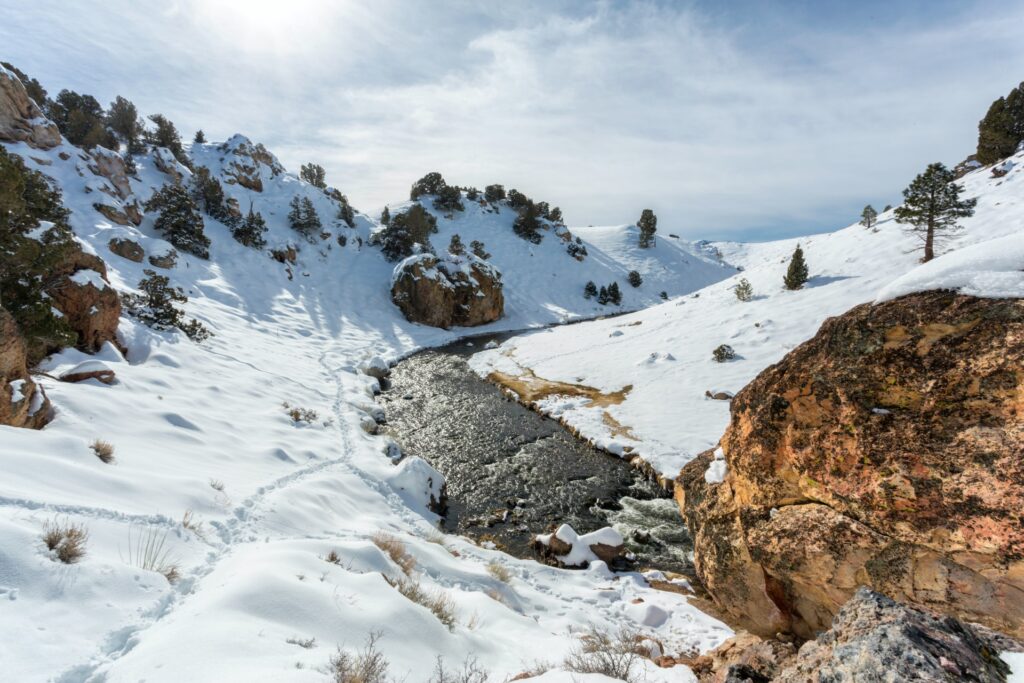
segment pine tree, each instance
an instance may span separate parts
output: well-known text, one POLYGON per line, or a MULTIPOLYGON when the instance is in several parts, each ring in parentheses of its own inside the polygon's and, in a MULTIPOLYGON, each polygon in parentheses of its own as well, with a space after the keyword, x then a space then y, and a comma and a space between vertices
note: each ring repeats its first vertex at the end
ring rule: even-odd
POLYGON ((655 245, 655 237, 657 222, 657 218, 651 209, 644 209, 637 224, 640 230, 639 245, 642 248, 649 248, 655 245))
POLYGON ((962 189, 955 181, 955 174, 940 163, 932 163, 903 191, 904 203, 895 210, 896 222, 910 226, 907 230, 915 234, 923 241, 923 263, 934 259, 936 242, 947 234, 958 230, 957 220, 973 215, 977 199, 960 200, 959 196, 962 189))
POLYGON ((515 189, 510 189, 506 195, 507 202, 510 208, 518 210, 518 209, 525 208, 528 204, 532 204, 532 201, 524 194, 515 189))
POLYGON ((797 290, 801 289, 808 279, 808 270, 801 247, 798 244, 791 258, 784 280, 785 287, 790 290, 797 290))
POLYGON ((439 172, 431 172, 426 175, 414 183, 410 192, 410 199, 414 201, 423 195, 437 195, 448 185, 439 172))
MULTIPOLYGON (((535 244, 539 244, 542 240, 542 236, 538 231, 540 227, 539 216, 536 206, 533 202, 527 199, 525 205, 520 209, 519 214, 513 225, 513 229, 516 235, 535 244)), ((510 192, 510 199, 511 194, 514 190, 510 192)))
POLYGON ((307 197, 300 197, 296 195, 291 199, 288 217, 291 228, 303 235, 309 242, 315 242, 318 234, 322 228, 322 224, 311 200, 307 197))
POLYGON ((506 194, 503 185, 499 184, 493 184, 485 187, 484 196, 485 200, 491 203, 495 203, 506 198, 506 194))
POLYGON ((631 270, 628 274, 628 282, 632 287, 637 288, 641 286, 643 282, 642 276, 639 272, 635 270, 631 270))
POLYGON ((459 256, 465 254, 465 248, 461 240, 461 237, 457 233, 452 235, 448 248, 448 252, 453 255, 459 256))
POLYGON ((200 129, 196 131, 193 140, 194 144, 205 144, 207 140, 206 139, 204 131, 200 129))
POLYGON ((215 219, 230 227, 237 224, 237 219, 228 206, 226 197, 221 184, 217 178, 213 177, 207 167, 198 167, 191 179, 192 195, 194 199, 203 211, 215 219))
POLYGON ((479 190, 474 187, 469 187, 465 189, 466 193, 466 198, 470 201, 477 201, 479 197, 479 190))
POLYGON ((146 212, 156 210, 160 212, 155 222, 155 226, 171 244, 183 251, 204 259, 209 258, 210 240, 205 236, 203 220, 191 195, 182 185, 169 184, 157 191, 145 205, 146 212))
POLYGON ((347 196, 335 190, 332 195, 339 204, 338 218, 351 228, 355 228, 354 217, 354 210, 348 200, 347 196))
POLYGON ((232 235, 238 242, 246 246, 259 249, 263 248, 266 244, 265 234, 268 230, 264 219, 259 212, 255 212, 250 204, 249 212, 240 223, 236 227, 232 228, 232 235))
POLYGON ((993 164, 1013 154, 1024 139, 1024 81, 1005 97, 1001 97, 992 103, 984 118, 979 123, 979 133, 976 158, 983 165, 993 164))
POLYGON ((891 204, 886 204, 883 210, 883 213, 890 211, 893 208, 891 204))
POLYGON ((307 164, 303 164, 300 169, 300 178, 317 188, 322 190, 327 188, 326 179, 326 171, 322 166, 312 163, 307 164))
POLYGON ((171 151, 177 161, 188 168, 192 168, 191 162, 185 152, 181 142, 180 136, 174 124, 161 114, 155 114, 148 117, 155 125, 155 130, 147 133, 147 138, 150 143, 159 147, 164 147, 171 151))
POLYGON ((436 190, 436 197, 433 203, 434 208, 440 211, 452 212, 455 211, 464 211, 464 206, 461 200, 461 192, 457 187, 445 185, 436 190))
POLYGON ((484 242, 477 240, 473 240, 470 244, 470 249, 474 255, 483 260, 487 260, 491 258, 491 254, 486 251, 484 242))
POLYGON ((617 282, 612 282, 608 287, 607 291, 609 300, 613 305, 621 305, 622 296, 617 282))
POLYGON ((596 286, 593 281, 588 281, 584 288, 584 299, 590 299, 598 295, 598 291, 596 286))
POLYGON ((556 224, 563 224, 563 218, 562 213, 560 208, 556 206, 549 211, 547 215, 547 219, 556 224))
POLYGON ((110 104, 106 116, 106 124, 127 146, 130 153, 139 153, 141 149, 140 138, 144 129, 144 124, 139 115, 136 106, 124 97, 118 96, 110 104))
POLYGON ((81 94, 65 89, 60 92, 55 100, 48 103, 47 114, 57 125, 63 135, 73 144, 89 148, 99 145, 112 149, 117 145, 114 136, 106 127, 105 114, 99 102, 91 95, 81 94))
POLYGON ((606 286, 601 286, 597 298, 597 302, 601 305, 607 305, 609 301, 609 296, 608 291, 606 286))
POLYGON ((877 221, 877 211, 870 205, 865 206, 862 212, 859 224, 869 229, 873 227, 877 221))
POLYGON ((390 214, 389 210, 387 206, 385 206, 381 214, 380 219, 380 223, 384 225, 388 225, 390 221, 390 214))
POLYGON ((122 302, 129 313, 150 327, 160 330, 180 329, 191 339, 197 343, 207 339, 213 334, 197 320, 188 320, 181 309, 175 307, 174 303, 184 303, 188 300, 181 288, 171 286, 168 277, 156 274, 153 270, 145 269, 146 277, 137 284, 142 294, 131 293, 122 296, 122 302))
POLYGON ((383 253, 388 260, 395 261, 412 255, 419 244, 423 249, 430 250, 429 235, 437 232, 436 219, 428 211, 418 204, 414 204, 407 211, 394 215, 385 229, 378 233, 375 239, 379 241, 383 253))
POLYGON ((662 300, 668 300, 668 295, 667 291, 662 290, 659 295, 662 300))
POLYGON ((751 300, 753 293, 752 284, 745 278, 741 278, 740 280, 734 288, 735 294, 738 300, 745 302, 751 300))

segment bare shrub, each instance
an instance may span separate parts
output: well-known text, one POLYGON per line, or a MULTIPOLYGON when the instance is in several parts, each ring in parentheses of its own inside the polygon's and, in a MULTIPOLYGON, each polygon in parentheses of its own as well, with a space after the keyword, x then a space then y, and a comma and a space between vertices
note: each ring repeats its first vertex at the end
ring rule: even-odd
POLYGON ((487 570, 490 575, 497 580, 507 584, 511 579, 512 575, 509 569, 495 560, 493 560, 487 564, 487 570))
POLYGON ((488 672, 481 667, 477 659, 472 656, 467 656, 460 668, 451 670, 445 668, 443 656, 436 656, 435 667, 428 683, 486 683, 489 677, 488 672))
POLYGON ((327 555, 322 558, 326 561, 333 564, 340 565, 341 563, 341 558, 336 550, 332 549, 327 555))
POLYGON ((317 421, 319 416, 317 412, 311 409, 296 407, 292 406, 287 402, 283 402, 283 406, 286 412, 293 421, 294 422, 306 422, 311 424, 317 421))
POLYGON ((577 673, 597 673, 632 683, 636 680, 632 672, 649 652, 644 644, 644 635, 639 631, 623 625, 616 633, 593 627, 584 632, 562 664, 566 670, 577 673))
POLYGON ((205 532, 202 521, 196 518, 192 509, 187 509, 184 514, 182 520, 182 527, 190 531, 199 538, 205 540, 205 532))
POLYGON ((74 524, 65 519, 63 520, 52 520, 45 523, 43 531, 43 540, 48 550, 55 553, 57 559, 64 564, 75 564, 84 557, 89 534, 84 525, 74 524))
POLYGON ((285 640, 286 643, 296 645, 305 649, 311 649, 315 647, 316 643, 316 638, 301 639, 296 637, 291 637, 285 640))
POLYGON ((393 535, 383 532, 378 532, 372 537, 372 542, 381 550, 388 555, 393 562, 398 565, 403 572, 407 575, 415 568, 416 564, 415 558, 406 550, 405 544, 393 535))
POLYGON ((128 561, 135 566, 148 571, 154 571, 163 575, 169 583, 174 583, 181 577, 177 562, 170 554, 170 548, 165 545, 169 531, 160 529, 156 527, 149 527, 134 534, 130 526, 128 541, 128 561))
POLYGON ((114 446, 108 442, 98 439, 96 439, 90 446, 97 458, 106 464, 111 464, 114 460, 114 446))
POLYGON ((381 637, 380 631, 369 634, 362 649, 354 653, 350 653, 339 648, 336 654, 329 661, 329 672, 334 683, 390 683, 387 673, 389 666, 386 657, 376 649, 376 643, 381 637))
POLYGON ((407 578, 393 580, 385 576, 386 581, 408 599, 429 609, 442 624, 450 631, 454 630, 456 623, 454 602, 446 593, 425 588, 417 581, 407 578))

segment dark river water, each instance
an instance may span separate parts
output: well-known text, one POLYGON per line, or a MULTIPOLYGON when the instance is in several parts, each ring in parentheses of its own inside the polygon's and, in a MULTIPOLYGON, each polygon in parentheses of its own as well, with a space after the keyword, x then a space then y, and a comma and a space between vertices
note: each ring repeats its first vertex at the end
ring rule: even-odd
POLYGON ((581 533, 612 525, 626 538, 627 546, 637 557, 634 565, 691 574, 690 539, 673 501, 655 484, 621 458, 597 450, 575 437, 557 422, 521 406, 469 368, 465 359, 493 338, 483 337, 417 353, 394 367, 389 382, 379 399, 387 414, 386 432, 396 439, 406 453, 422 456, 446 477, 448 501, 444 530, 490 541, 518 557, 534 556, 529 544, 534 534, 548 532, 564 521, 581 533))

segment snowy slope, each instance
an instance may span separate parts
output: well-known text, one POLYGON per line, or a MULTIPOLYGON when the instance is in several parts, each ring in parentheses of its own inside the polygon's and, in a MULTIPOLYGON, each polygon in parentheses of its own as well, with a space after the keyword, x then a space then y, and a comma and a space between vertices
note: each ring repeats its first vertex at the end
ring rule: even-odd
POLYGON ((975 216, 962 222, 965 230, 943 248, 949 255, 920 266, 916 238, 906 234, 889 213, 882 214, 874 232, 856 224, 836 232, 767 243, 715 243, 725 262, 744 268, 743 272, 694 293, 643 311, 618 318, 541 331, 510 339, 498 349, 474 355, 472 366, 484 376, 495 370, 518 376, 528 371, 544 379, 589 385, 608 392, 633 385, 624 402, 604 408, 592 406, 587 399, 552 396, 539 403, 543 411, 560 418, 609 451, 638 453, 666 476, 674 476, 684 463, 716 443, 729 422, 729 402, 706 398, 705 391, 738 391, 761 371, 814 334, 824 320, 863 302, 932 286, 970 286, 964 291, 1020 292, 1020 272, 1024 267, 1024 155, 1022 151, 1003 165, 1011 170, 1004 178, 992 178, 989 169, 980 169, 961 179, 967 196, 979 197, 975 216), (802 291, 786 291, 781 280, 797 242, 803 247, 812 278, 802 291), (732 289, 742 276, 753 285, 754 300, 740 302, 732 289), (716 363, 711 351, 721 344, 732 345, 738 356, 732 362, 716 363))
MULTIPOLYGON (((52 376, 87 360, 104 364, 118 375, 112 387, 89 381, 73 385, 39 376, 58 413, 43 431, 0 427, 0 679, 16 681, 320 681, 335 646, 358 648, 374 630, 396 678, 425 682, 437 654, 456 667, 471 653, 500 681, 542 660, 558 665, 585 625, 641 624, 672 653, 712 647, 729 635, 728 628, 691 607, 680 595, 650 589, 640 575, 611 575, 601 564, 577 573, 514 559, 451 536, 440 540, 425 502, 439 478, 417 457, 393 463, 394 444, 364 432, 376 381, 356 371, 371 356, 394 358, 463 334, 408 324, 391 304, 386 291, 393 267, 366 243, 375 221, 357 214, 355 229, 332 220, 337 205, 293 176, 260 169, 263 193, 225 186, 245 212, 250 203, 267 218, 269 248, 297 245, 301 250, 291 271, 264 253, 235 244, 226 227, 206 217, 206 231, 212 242, 208 261, 181 254, 169 277, 191 297, 185 308, 216 335, 199 346, 178 333, 155 332, 124 316, 119 327, 128 358, 109 345, 94 357, 68 349, 42 366, 52 376), (398 577, 401 570, 371 542, 381 529, 396 535, 417 561, 412 577, 453 600, 456 623, 450 632, 430 612, 399 594, 381 576, 398 577), (79 564, 64 565, 52 560, 39 537, 45 524, 56 519, 88 528, 87 554, 79 564), (315 245, 305 243, 286 225, 287 203, 295 193, 312 198, 330 236, 315 245), (148 539, 162 542, 182 577, 173 585, 136 556, 148 539), (115 461, 105 465, 89 449, 94 438, 113 444, 115 461), (317 411, 314 421, 293 422, 282 403, 317 411), (513 578, 506 584, 487 572, 491 561, 508 568, 513 578), (187 510, 200 525, 197 532, 182 526, 187 510), (310 649, 286 641, 315 638, 310 649), (337 565, 322 559, 333 550, 341 557, 337 565)), ((534 247, 469 213, 441 223, 438 247, 457 229, 467 244, 479 232, 505 273, 510 315, 487 329, 508 329, 597 313, 579 294, 583 282, 625 272, 597 247, 583 265, 568 257, 561 245, 534 247)), ((83 247, 105 258, 113 287, 128 292, 149 269, 108 252, 111 237, 130 237, 152 254, 168 249, 148 215, 138 228, 113 225, 91 207, 106 181, 94 175, 78 149, 66 145, 44 153, 19 144, 6 146, 60 185, 83 247)), ((131 188, 142 200, 170 178, 145 156, 131 188)), ((195 160, 220 174, 222 150, 209 144, 193 150, 195 160)), ((716 279, 722 267, 711 263, 694 278, 680 273, 679 290, 716 279)), ((694 680, 682 669, 663 671, 649 665, 649 680, 694 680)), ((627 303, 642 306, 654 298, 638 291, 627 303)))

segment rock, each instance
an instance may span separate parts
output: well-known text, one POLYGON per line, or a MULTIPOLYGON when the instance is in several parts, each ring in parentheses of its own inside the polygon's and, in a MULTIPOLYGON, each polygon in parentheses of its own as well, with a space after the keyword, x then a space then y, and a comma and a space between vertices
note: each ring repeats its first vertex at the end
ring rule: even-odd
POLYGON ((264 168, 273 178, 284 172, 284 168, 276 158, 261 144, 254 144, 244 136, 237 134, 219 147, 220 151, 229 155, 229 159, 224 163, 223 177, 226 184, 236 184, 256 192, 262 192, 263 184, 261 175, 264 168))
POLYGON ((77 249, 73 251, 53 269, 54 283, 45 289, 52 301, 54 307, 62 313, 65 320, 78 336, 77 347, 87 351, 97 351, 105 342, 110 341, 117 345, 116 331, 121 311, 121 302, 117 293, 107 282, 105 264, 100 258, 77 249))
POLYGON ((172 182, 176 184, 180 184, 184 178, 183 167, 179 168, 180 164, 169 149, 162 147, 158 147, 153 150, 152 157, 155 167, 161 172, 171 177, 172 182))
POLYGON ((568 568, 586 568, 590 562, 600 560, 609 565, 620 564, 625 557, 625 546, 621 535, 609 526, 580 536, 569 524, 561 524, 553 534, 536 535, 532 543, 532 547, 542 560, 552 565, 568 568))
POLYGON ((138 243, 133 240, 125 238, 112 238, 108 243, 108 247, 111 252, 130 261, 138 263, 142 262, 145 255, 144 249, 138 243))
POLYGON ((120 154, 102 147, 96 147, 89 152, 91 159, 89 167, 92 172, 109 180, 115 192, 115 196, 119 199, 124 200, 128 199, 132 194, 130 182, 127 176, 124 161, 120 154))
POLYGON ((374 356, 360 364, 359 368, 363 374, 373 377, 379 380, 385 380, 390 374, 390 368, 387 362, 379 356, 374 356))
POLYGON ((110 385, 114 383, 116 378, 115 372, 100 361, 90 360, 79 364, 64 374, 60 375, 59 380, 64 382, 75 383, 85 381, 91 379, 95 379, 104 384, 110 385))
POLYGON ((731 400, 734 396, 733 392, 725 391, 720 391, 716 390, 714 391, 708 390, 705 392, 705 396, 714 400, 724 400, 726 401, 731 400))
POLYGON ((1000 642, 985 632, 948 616, 941 616, 905 606, 862 587, 839 612, 830 629, 815 640, 804 644, 793 662, 771 680, 781 682, 818 681, 974 681, 981 683, 1004 683, 1010 668, 996 654, 1002 647, 1000 642))
POLYGON ((0 307, 0 425, 39 429, 48 422, 52 414, 51 405, 42 388, 33 381, 27 370, 26 347, 17 324, 9 312, 0 307))
POLYGON ((736 357, 734 349, 729 345, 725 344, 721 344, 713 350, 712 355, 714 360, 720 363, 732 360, 736 357))
POLYGON ((489 323, 502 317, 504 303, 500 273, 489 263, 472 255, 468 255, 441 260, 429 253, 408 257, 395 268, 391 293, 393 301, 409 321, 447 329, 456 326, 474 326, 489 323))
POLYGON ((28 95, 20 79, 12 72, 0 65, 0 140, 12 142, 24 142, 31 147, 45 150, 53 148, 61 144, 61 135, 56 125, 45 118, 40 108, 28 95))
POLYGON ((297 260, 297 250, 293 245, 289 245, 285 248, 271 250, 271 254, 274 259, 281 263, 288 263, 294 265, 297 260))
POLYGON ((978 299, 945 292, 925 292, 873 306, 865 304, 826 322, 815 336, 763 372, 733 399, 731 423, 719 444, 727 469, 721 483, 709 483, 705 476, 715 451, 706 451, 684 468, 676 482, 676 496, 693 536, 696 572, 720 608, 741 626, 760 635, 791 632, 807 639, 824 629, 861 584, 910 604, 923 606, 1019 636, 1024 635, 1024 437, 1024 300, 978 299))
POLYGON ((796 654, 796 649, 793 644, 771 639, 765 639, 745 631, 740 631, 716 648, 698 657, 690 662, 690 667, 701 683, 719 683, 747 681, 770 681, 796 654))
POLYGON ((151 254, 148 258, 149 263, 154 266, 164 269, 171 269, 175 267, 178 257, 178 252, 172 248, 168 248, 168 250, 164 252, 156 254, 151 254))
POLYGON ((120 206, 97 202, 93 204, 93 208, 102 215, 116 225, 125 226, 133 224, 132 218, 129 216, 124 207, 120 206))

